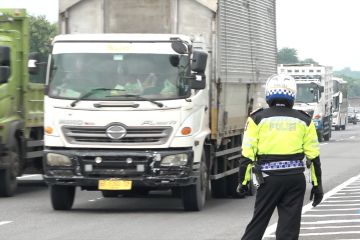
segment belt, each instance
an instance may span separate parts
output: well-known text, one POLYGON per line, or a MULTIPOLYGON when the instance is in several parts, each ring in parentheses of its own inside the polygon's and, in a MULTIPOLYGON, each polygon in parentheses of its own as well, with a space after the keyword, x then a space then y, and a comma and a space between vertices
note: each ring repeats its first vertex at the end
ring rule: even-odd
POLYGON ((275 170, 288 169, 299 168, 303 168, 304 166, 304 164, 302 160, 292 160, 288 161, 282 161, 272 162, 261 164, 261 170, 275 170))

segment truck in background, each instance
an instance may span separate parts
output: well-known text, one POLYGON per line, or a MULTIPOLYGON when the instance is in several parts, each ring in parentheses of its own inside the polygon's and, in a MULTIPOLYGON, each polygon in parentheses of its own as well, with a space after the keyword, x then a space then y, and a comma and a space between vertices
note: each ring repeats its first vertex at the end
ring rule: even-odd
POLYGON ((30 81, 29 74, 37 74, 37 63, 38 57, 36 53, 29 54, 29 24, 25 9, 0 9, 0 196, 10 197, 15 193, 17 186, 17 177, 30 169, 40 172, 42 168, 43 144, 43 111, 44 83, 35 83, 30 81))
POLYGON ((134 0, 88 0, 71 2, 60 1, 60 23, 63 35, 57 36, 54 41, 47 77, 47 90, 45 98, 44 178, 49 185, 52 205, 55 210, 67 210, 72 208, 76 189, 101 191, 104 197, 116 197, 120 194, 147 194, 150 190, 169 189, 182 198, 184 210, 198 211, 203 208, 211 186, 211 195, 216 198, 235 196, 238 183, 238 168, 243 130, 249 112, 264 103, 264 84, 269 75, 276 73, 275 0, 240 1, 236 0, 219 1, 177 0, 173 1, 163 0, 146 1, 134 0), (157 78, 161 83, 147 90, 148 81, 157 78), (174 91, 153 91, 160 86, 169 86, 174 91))
POLYGON ((333 84, 333 99, 332 104, 333 102, 332 109, 332 126, 336 130, 345 130, 348 122, 348 103, 347 86, 348 88, 347 82, 342 79, 344 78, 334 77, 332 78, 333 84))
POLYGON ((332 112, 332 98, 333 94, 332 67, 312 64, 280 64, 278 67, 278 73, 285 73, 294 77, 297 84, 297 95, 295 100, 294 109, 302 110, 306 112, 311 116, 315 124, 317 131, 319 141, 327 141, 331 138, 332 112))

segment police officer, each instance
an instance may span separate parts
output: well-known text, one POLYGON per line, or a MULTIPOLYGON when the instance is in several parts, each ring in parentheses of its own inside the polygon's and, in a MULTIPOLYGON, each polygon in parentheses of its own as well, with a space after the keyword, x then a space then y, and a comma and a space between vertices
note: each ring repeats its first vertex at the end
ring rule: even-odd
POLYGON ((276 233, 276 240, 291 240, 298 239, 300 228, 301 214, 306 185, 304 173, 305 167, 303 160, 306 155, 311 174, 312 187, 310 201, 314 198, 313 203, 314 207, 320 203, 323 197, 321 177, 321 167, 319 155, 319 145, 316 130, 310 116, 305 112, 292 109, 296 94, 296 82, 291 76, 283 74, 270 76, 266 83, 266 101, 270 108, 260 109, 250 114, 246 124, 242 147, 242 155, 239 174, 240 180, 238 191, 240 195, 245 195, 248 190, 248 186, 254 166, 260 173, 257 179, 264 182, 258 187, 253 216, 241 240, 261 240, 275 208, 278 210, 278 222, 276 233))

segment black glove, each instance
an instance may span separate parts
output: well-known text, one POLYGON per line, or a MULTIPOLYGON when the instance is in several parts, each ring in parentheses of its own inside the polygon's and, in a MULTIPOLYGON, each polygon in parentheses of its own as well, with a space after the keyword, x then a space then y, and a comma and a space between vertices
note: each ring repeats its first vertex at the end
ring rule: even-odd
POLYGON ((313 186, 312 191, 311 189, 310 200, 313 200, 313 202, 312 206, 315 207, 322 201, 324 195, 323 191, 322 186, 320 183, 318 186, 313 186))
POLYGON ((238 197, 241 197, 242 198, 246 196, 248 192, 248 190, 249 190, 247 185, 243 185, 240 183, 237 188, 236 191, 238 193, 238 197))

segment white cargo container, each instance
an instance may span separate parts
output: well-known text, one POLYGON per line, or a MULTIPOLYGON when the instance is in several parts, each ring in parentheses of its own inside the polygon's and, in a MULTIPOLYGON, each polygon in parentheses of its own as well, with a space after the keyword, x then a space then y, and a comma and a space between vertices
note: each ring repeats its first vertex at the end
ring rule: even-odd
POLYGON ((333 84, 333 88, 332 121, 332 126, 336 130, 345 130, 348 122, 348 107, 347 82, 342 79, 344 78, 334 77, 332 78, 333 84))
POLYGON ((47 130, 45 138, 45 179, 51 185, 52 201, 54 209, 68 209, 72 206, 74 187, 79 186, 88 190, 101 190, 105 197, 114 196, 125 192, 142 193, 155 189, 171 189, 176 194, 181 192, 185 210, 201 210, 211 181, 212 197, 236 196, 238 164, 243 130, 247 116, 255 107, 264 105, 264 82, 269 75, 276 73, 275 0, 218 0, 155 0, 151 1, 135 0, 88 0, 83 1, 60 1, 60 17, 62 36, 55 37, 47 81, 48 89, 45 99, 45 126, 47 130), (124 87, 106 87, 116 78, 121 78, 130 73, 136 75, 144 86, 145 75, 153 77, 167 74, 168 78, 176 80, 182 91, 171 97, 165 97, 160 94, 149 95, 143 91, 137 92, 138 96, 131 95, 124 87), (101 88, 117 88, 112 90, 96 90, 107 93, 77 99, 91 89, 89 83, 71 78, 69 86, 79 85, 79 95, 60 96, 55 83, 65 78, 66 73, 74 70, 80 60, 80 65, 89 64, 81 74, 101 81, 101 88), (202 74, 203 64, 206 64, 206 72, 202 74), (126 96, 120 94, 125 89, 126 96))
POLYGON ((332 71, 332 67, 310 64, 280 64, 278 67, 278 73, 285 73, 294 77, 297 83, 297 95, 295 101, 294 108, 305 111, 312 117, 316 127, 319 141, 328 141, 331 137, 332 100, 333 92, 332 71))

